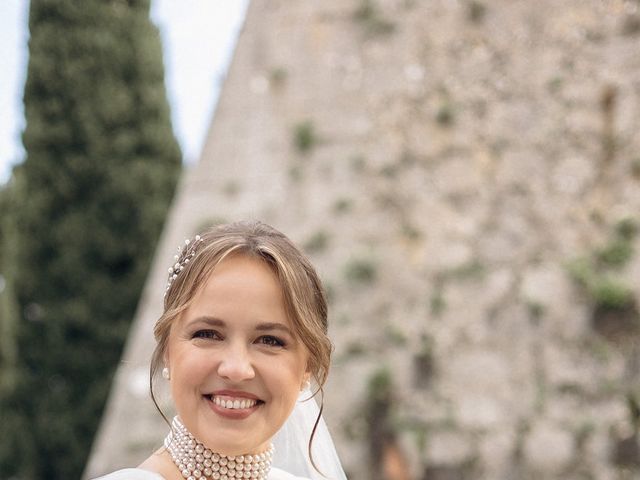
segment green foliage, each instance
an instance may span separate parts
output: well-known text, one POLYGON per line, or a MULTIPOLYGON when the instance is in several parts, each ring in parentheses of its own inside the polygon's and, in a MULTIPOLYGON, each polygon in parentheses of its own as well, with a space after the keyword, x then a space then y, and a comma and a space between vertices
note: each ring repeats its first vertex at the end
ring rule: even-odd
POLYGON ((628 305, 633 298, 633 293, 630 287, 620 280, 609 276, 596 276, 590 287, 590 291, 596 304, 603 308, 612 310, 621 309, 628 305))
POLYGON ((593 265, 591 261, 588 257, 580 257, 567 264, 567 269, 572 278, 583 287, 587 287, 592 283, 592 279, 595 274, 593 265))
POLYGON ((345 278, 351 283, 365 285, 371 284, 375 281, 377 274, 377 269, 372 260, 363 258, 353 258, 345 265, 345 278))
POLYGON ((381 365, 369 378, 367 384, 367 395, 362 411, 366 427, 365 432, 366 443, 368 444, 370 472, 369 478, 377 478, 376 473, 382 470, 382 461, 386 445, 392 442, 396 435, 396 429, 392 418, 394 401, 392 396, 393 384, 391 373, 387 366, 381 365))
POLYGON ((414 370, 415 384, 416 388, 426 388, 430 383, 434 373, 434 363, 433 352, 434 348, 433 343, 433 339, 427 335, 422 335, 420 350, 415 354, 413 359, 414 363, 414 370))
POLYGON ((361 342, 357 341, 352 341, 346 346, 343 357, 347 358, 351 358, 356 357, 363 356, 367 351, 365 347, 361 342))
POLYGON ((578 451, 583 451, 585 448, 588 441, 597 430, 596 426, 592 420, 585 420, 577 426, 574 432, 574 437, 576 446, 578 451))
POLYGON ((560 76, 556 75, 549 80, 546 85, 549 92, 554 94, 559 92, 562 87, 564 83, 564 79, 560 76))
POLYGON ((627 264, 633 255, 633 249, 631 243, 625 239, 621 238, 616 238, 597 252, 597 258, 599 262, 606 266, 614 268, 620 268, 627 264))
POLYGON ((369 399, 382 400, 386 399, 391 395, 392 383, 392 377, 389 368, 383 367, 373 373, 369 379, 367 387, 368 395, 369 399))
POLYGON ((387 164, 381 167, 379 171, 381 175, 387 178, 392 179, 396 178, 398 173, 399 173, 399 165, 394 163, 387 163, 387 164))
POLYGON ((640 179, 640 158, 635 158, 631 163, 631 173, 634 178, 639 179, 640 179))
POLYGON ((304 250, 310 253, 318 253, 323 251, 327 248, 329 241, 329 236, 324 230, 319 230, 312 235, 304 244, 304 250))
POLYGON ((629 241, 633 240, 636 236, 638 232, 638 224, 634 219, 630 218, 624 218, 618 222, 615 226, 615 234, 618 236, 620 240, 625 240, 629 241))
POLYGON ((386 35, 393 33, 395 29, 395 25, 390 21, 383 17, 375 0, 362 0, 354 13, 353 18, 362 25, 366 33, 371 36, 386 35))
POLYGON ((481 22, 484 18, 486 14, 486 6, 481 2, 477 0, 472 0, 468 6, 468 17, 471 22, 477 23, 481 22))
POLYGON ((486 274, 486 266, 478 259, 473 259, 456 267, 444 273, 444 276, 449 279, 480 279, 486 274))
POLYGON ((422 238, 422 234, 420 230, 409 222, 405 221, 402 225, 401 229, 402 231, 402 235, 406 240, 413 241, 417 241, 422 238))
POLYGON ((122 2, 85 1, 79 4, 62 0, 32 0, 30 7, 30 56, 24 96, 26 124, 23 140, 27 154, 25 162, 14 171, 15 193, 15 249, 10 258, 18 316, 14 336, 18 354, 13 387, 0 393, 0 408, 4 433, 0 440, 0 478, 80 478, 134 312, 180 169, 180 152, 172 132, 164 83, 160 42, 157 30, 149 20, 149 0, 122 2))
POLYGON ((527 311, 528 309, 529 316, 532 320, 537 321, 542 318, 546 311, 546 305, 534 300, 530 300, 526 302, 527 311))
POLYGON ((446 301, 444 297, 441 289, 435 289, 430 298, 430 311, 432 315, 436 317, 440 315, 446 308, 446 301))
POLYGON ((342 214, 347 212, 351 210, 353 205, 353 200, 346 198, 338 198, 334 203, 332 207, 333 212, 337 214, 342 214))
POLYGON ((298 152, 304 154, 310 152, 316 145, 318 141, 312 121, 307 120, 296 125, 294 128, 293 142, 298 152))
POLYGON ((391 344, 398 346, 403 346, 407 345, 408 341, 407 333, 399 325, 393 324, 389 324, 385 329, 385 338, 387 338, 391 344))
POLYGON ((637 226, 633 219, 627 218, 617 223, 607 244, 600 248, 596 248, 591 252, 568 263, 568 270, 573 279, 583 287, 592 300, 596 309, 613 310, 622 310, 632 305, 634 300, 632 289, 618 272, 635 256, 632 241, 637 233, 637 226))
POLYGON ((572 262, 568 265, 568 269, 571 275, 585 290, 590 296, 596 307, 601 307, 607 309, 621 309, 633 299, 632 291, 623 280, 607 272, 604 272, 598 269, 595 263, 588 258, 583 257, 572 262))
POLYGON ((18 316, 18 308, 16 301, 14 288, 15 264, 12 260, 16 254, 15 250, 17 245, 16 232, 16 182, 12 182, 0 190, 0 397, 14 387, 17 373, 17 348, 15 340, 18 316))
POLYGON ((436 113, 436 119, 437 123, 443 126, 448 127, 452 125, 454 121, 454 111, 452 106, 450 102, 445 102, 441 104, 436 113))
POLYGON ((271 70, 269 77, 271 85, 275 87, 275 88, 279 88, 283 86, 286 82, 287 76, 287 71, 282 67, 276 67, 271 70))
POLYGON ((633 429, 636 433, 640 431, 640 392, 629 391, 627 394, 627 404, 629 412, 629 419, 633 429))

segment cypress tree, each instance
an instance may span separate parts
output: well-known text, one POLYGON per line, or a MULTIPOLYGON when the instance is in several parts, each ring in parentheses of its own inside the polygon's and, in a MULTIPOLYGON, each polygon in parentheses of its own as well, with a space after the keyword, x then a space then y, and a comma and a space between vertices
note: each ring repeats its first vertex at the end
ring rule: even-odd
POLYGON ((29 63, 24 96, 26 127, 23 137, 27 158, 13 173, 20 183, 16 220, 17 250, 13 256, 18 317, 14 330, 18 357, 12 390, 0 399, 3 418, 13 430, 0 436, 0 478, 80 478, 140 293, 180 169, 180 152, 172 131, 164 84, 160 38, 149 18, 149 0, 32 0, 29 17, 29 63))
MULTIPOLYGON (((15 224, 13 212, 15 195, 15 184, 9 184, 0 189, 0 398, 4 397, 3 393, 11 391, 14 383, 17 356, 14 333, 18 316, 13 289, 13 281, 15 274, 11 270, 15 263, 11 261, 15 253, 15 224)), ((0 404, 0 416, 3 411, 0 404)))

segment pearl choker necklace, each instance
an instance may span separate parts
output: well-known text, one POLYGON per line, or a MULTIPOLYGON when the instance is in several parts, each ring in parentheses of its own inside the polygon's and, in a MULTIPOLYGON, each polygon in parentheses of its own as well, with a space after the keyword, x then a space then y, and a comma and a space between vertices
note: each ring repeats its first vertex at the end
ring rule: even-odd
POLYGON ((226 480, 249 479, 265 480, 271 468, 272 458, 274 450, 272 443, 267 451, 259 454, 251 455, 229 456, 221 455, 213 452, 193 437, 176 415, 173 420, 171 430, 165 439, 164 444, 183 477, 187 480, 226 480))

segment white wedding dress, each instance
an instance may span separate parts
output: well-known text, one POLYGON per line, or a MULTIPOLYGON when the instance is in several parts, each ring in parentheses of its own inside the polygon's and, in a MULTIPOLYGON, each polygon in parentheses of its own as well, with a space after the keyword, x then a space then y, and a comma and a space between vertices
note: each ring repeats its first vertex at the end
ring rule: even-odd
MULTIPOLYGON (((166 480, 164 477, 157 473, 142 469, 136 468, 129 468, 125 469, 119 470, 105 476, 101 477, 95 480, 166 480)), ((297 477, 277 468, 273 467, 269 473, 267 480, 309 480, 304 477, 297 477)))

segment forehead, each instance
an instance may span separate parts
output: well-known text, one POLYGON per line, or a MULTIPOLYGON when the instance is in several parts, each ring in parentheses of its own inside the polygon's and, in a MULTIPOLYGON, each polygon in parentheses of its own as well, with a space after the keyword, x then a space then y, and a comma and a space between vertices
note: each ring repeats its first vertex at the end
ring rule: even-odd
POLYGON ((241 287, 254 288, 258 286, 272 290, 282 295, 282 288, 279 280, 274 268, 261 258, 241 253, 233 253, 228 256, 224 257, 212 270, 207 276, 200 291, 205 291, 208 289, 211 293, 218 288, 241 287))
POLYGON ((278 277, 271 266, 264 260, 249 255, 235 254, 220 261, 207 277, 194 296, 187 310, 187 315, 196 313, 203 314, 219 313, 240 314, 253 314, 259 317, 265 315, 274 317, 289 324, 285 300, 285 296, 278 277))

